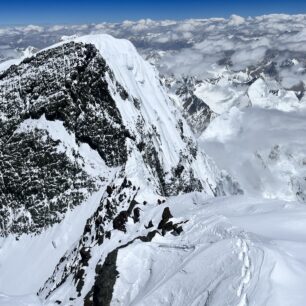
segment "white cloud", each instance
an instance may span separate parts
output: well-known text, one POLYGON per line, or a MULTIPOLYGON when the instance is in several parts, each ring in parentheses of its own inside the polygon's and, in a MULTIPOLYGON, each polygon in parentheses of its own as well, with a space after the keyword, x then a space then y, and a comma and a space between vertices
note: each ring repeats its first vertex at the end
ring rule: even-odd
POLYGON ((50 32, 55 32, 60 31, 65 29, 66 27, 62 25, 53 25, 55 26, 51 26, 48 30, 50 32))
POLYGON ((229 20, 228 24, 232 26, 238 26, 244 23, 245 21, 246 20, 242 17, 237 15, 231 15, 231 16, 229 20))
POLYGON ((44 31, 44 27, 36 25, 28 25, 28 26, 20 28, 22 32, 27 33, 32 32, 36 32, 40 33, 44 31))
POLYGON ((266 47, 257 47, 255 48, 244 48, 234 53, 231 58, 234 68, 238 70, 247 68, 248 66, 255 65, 263 60, 265 56, 267 49, 266 47))
MULTIPOLYGON (((160 64, 169 72, 180 73, 196 73, 208 75, 212 69, 222 69, 221 65, 229 65, 231 60, 234 69, 239 69, 266 60, 266 56, 279 64, 286 59, 296 58, 306 65, 306 15, 291 15, 276 14, 244 18, 233 14, 229 19, 220 18, 202 19, 190 19, 181 21, 169 20, 156 21, 149 19, 143 19, 136 21, 127 20, 120 23, 107 23, 76 25, 56 25, 48 26, 30 25, 22 27, 0 27, 0 45, 8 44, 12 47, 25 47, 32 45, 41 48, 45 47, 60 39, 64 35, 68 36, 77 34, 82 35, 93 33, 107 33, 120 38, 130 39, 142 53, 165 51, 165 55, 161 56, 160 64)), ((285 83, 292 84, 291 72, 283 77, 285 83)), ((295 72, 293 77, 302 75, 295 72)))

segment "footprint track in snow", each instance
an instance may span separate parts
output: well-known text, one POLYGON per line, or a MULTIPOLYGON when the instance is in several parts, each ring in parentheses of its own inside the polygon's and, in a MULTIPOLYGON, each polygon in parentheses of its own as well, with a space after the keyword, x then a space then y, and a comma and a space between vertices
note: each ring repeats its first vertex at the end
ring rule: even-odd
POLYGON ((238 257, 241 262, 242 260, 241 277, 241 281, 239 286, 237 290, 237 295, 240 299, 240 300, 237 306, 245 306, 249 303, 247 303, 247 299, 246 288, 250 282, 251 278, 251 262, 249 254, 249 247, 247 242, 246 239, 240 238, 239 238, 237 242, 237 246, 240 250, 238 257))

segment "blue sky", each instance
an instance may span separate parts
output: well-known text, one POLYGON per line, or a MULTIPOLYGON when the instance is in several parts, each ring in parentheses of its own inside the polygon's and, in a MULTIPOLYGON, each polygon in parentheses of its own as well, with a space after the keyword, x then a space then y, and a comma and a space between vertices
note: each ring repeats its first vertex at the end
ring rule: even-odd
POLYGON ((143 18, 162 19, 206 18, 207 17, 227 17, 232 14, 238 14, 244 16, 251 16, 272 13, 306 13, 306 0, 202 0, 166 0, 162 1, 158 0, 153 1, 137 0, 111 0, 107 1, 103 0, 39 0, 1 0, 0 7, 0 24, 57 23, 85 23, 107 21, 119 21, 128 19, 135 20, 143 18))

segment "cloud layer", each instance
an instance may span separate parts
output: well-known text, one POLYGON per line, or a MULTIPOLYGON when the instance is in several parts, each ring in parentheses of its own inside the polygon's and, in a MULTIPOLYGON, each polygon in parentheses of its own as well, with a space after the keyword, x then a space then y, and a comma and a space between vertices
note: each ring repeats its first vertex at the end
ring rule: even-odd
POLYGON ((149 57, 159 65, 162 72, 167 73, 195 75, 201 77, 213 77, 225 67, 237 71, 260 64, 265 65, 272 61, 282 68, 282 76, 288 86, 296 82, 296 77, 304 74, 306 57, 306 15, 270 15, 245 18, 234 15, 227 19, 220 18, 202 19, 192 19, 180 21, 168 20, 157 21, 146 19, 135 21, 125 21, 121 23, 109 23, 74 25, 53 25, 49 26, 33 25, 5 27, 0 28, 0 58, 17 57, 19 48, 25 48, 30 45, 39 48, 43 48, 60 40, 62 36, 73 35, 83 35, 91 33, 107 33, 119 38, 125 38, 131 40, 145 57, 149 57))

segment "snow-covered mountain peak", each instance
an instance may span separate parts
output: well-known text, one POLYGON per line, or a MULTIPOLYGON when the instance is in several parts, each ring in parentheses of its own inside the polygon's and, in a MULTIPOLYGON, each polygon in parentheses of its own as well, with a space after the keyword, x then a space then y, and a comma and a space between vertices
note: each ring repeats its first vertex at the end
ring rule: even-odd
MULTIPOLYGON (((170 175, 178 165, 183 165, 186 169, 186 162, 192 164, 191 167, 193 174, 200 179, 206 192, 211 193, 211 186, 219 187, 213 181, 221 181, 218 171, 209 157, 199 152, 193 156, 189 153, 196 148, 196 143, 189 127, 185 122, 180 113, 168 96, 159 78, 158 73, 155 68, 141 57, 131 42, 123 39, 116 39, 110 35, 102 34, 98 35, 91 35, 70 39, 76 43, 91 44, 96 47, 102 57, 106 62, 110 69, 107 73, 106 79, 112 96, 121 115, 124 124, 138 144, 145 143, 153 148, 158 148, 157 155, 167 179, 173 180, 170 175), (198 167, 194 165, 197 159, 204 161, 205 166, 204 171, 198 171, 198 167), (208 177, 209 187, 207 184, 208 177)), ((137 178, 139 183, 143 182, 143 171, 137 178)), ((133 168, 133 176, 137 166, 133 165, 128 168, 133 168)), ((228 192, 222 188, 215 193, 228 192)), ((163 193, 168 191, 162 190, 163 193)), ((153 169, 153 172, 158 170, 153 169)))
MULTIPOLYGON (((199 148, 192 132, 182 115, 168 95, 154 67, 143 60, 131 43, 105 35, 92 35, 68 39, 39 52, 11 66, 0 74, 0 91, 1 95, 0 112, 0 169, 3 174, 0 180, 0 205, 2 246, 8 253, 2 273, 8 276, 15 268, 15 261, 32 269, 26 253, 30 252, 26 242, 31 241, 31 248, 47 250, 53 255, 49 266, 39 274, 32 284, 25 282, 19 286, 18 294, 25 294, 30 289, 39 293, 40 298, 51 303, 59 300, 79 305, 80 301, 106 300, 95 293, 96 287, 100 287, 100 269, 118 250, 135 241, 149 241, 156 235, 180 235, 183 229, 181 224, 187 220, 170 220, 172 215, 164 204, 169 196, 200 191, 208 197, 242 193, 238 184, 225 172, 217 168, 213 161, 199 148), (75 211, 82 211, 74 225, 71 221, 75 211), (63 228, 66 232, 64 240, 56 236, 63 228), (20 242, 8 247, 14 237, 20 242), (14 261, 10 261, 10 252, 14 252, 14 261)), ((12 294, 13 280, 7 281, 0 279, 0 286, 7 294, 12 294)), ((40 254, 36 253, 31 256, 35 262, 40 260, 40 254)), ((24 280, 28 269, 20 277, 24 280)))

